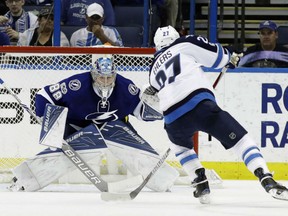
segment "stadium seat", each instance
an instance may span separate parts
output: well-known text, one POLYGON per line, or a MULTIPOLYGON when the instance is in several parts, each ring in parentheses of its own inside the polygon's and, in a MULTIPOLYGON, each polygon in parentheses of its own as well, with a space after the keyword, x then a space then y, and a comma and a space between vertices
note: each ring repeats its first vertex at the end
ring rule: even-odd
POLYGON ((143 25, 143 7, 135 6, 115 6, 114 10, 116 23, 116 26, 124 26, 143 25))
POLYGON ((282 44, 283 45, 288 44, 288 26, 279 26, 277 30, 278 30, 278 38, 277 42, 278 44, 282 44))
POLYGON ((61 30, 66 36, 69 41, 70 41, 71 35, 77 30, 81 28, 83 28, 83 26, 61 26, 61 30))
POLYGON ((143 27, 141 26, 116 26, 115 28, 117 29, 122 38, 124 46, 127 47, 141 47, 143 42, 143 27))
MULTIPOLYGON (((114 9, 116 22, 116 26, 143 26, 144 24, 144 10, 143 6, 115 6, 114 9)), ((152 5, 152 13, 151 22, 152 24, 151 28, 152 32, 156 30, 160 24, 160 18, 159 18, 157 9, 156 5, 152 5)))

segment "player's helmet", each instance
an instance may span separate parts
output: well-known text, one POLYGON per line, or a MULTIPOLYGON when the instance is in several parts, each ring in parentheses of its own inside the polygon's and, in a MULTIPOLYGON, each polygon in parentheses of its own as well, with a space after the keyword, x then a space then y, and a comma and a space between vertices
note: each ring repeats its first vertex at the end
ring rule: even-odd
POLYGON ((115 84, 116 73, 114 69, 113 60, 112 58, 105 57, 101 57, 96 60, 92 70, 91 69, 91 74, 93 81, 93 85, 95 88, 99 96, 108 98, 112 92, 113 88, 115 84))
POLYGON ((172 26, 168 25, 170 26, 162 27, 158 28, 155 34, 154 39, 154 43, 157 51, 165 47, 170 45, 172 43, 178 38, 181 36, 179 34, 172 26))

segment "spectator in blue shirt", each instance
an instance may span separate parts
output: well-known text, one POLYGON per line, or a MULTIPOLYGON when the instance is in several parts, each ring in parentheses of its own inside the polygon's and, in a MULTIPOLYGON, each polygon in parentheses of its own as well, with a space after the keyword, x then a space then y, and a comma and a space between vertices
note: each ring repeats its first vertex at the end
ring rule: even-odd
POLYGON ((10 45, 10 40, 8 35, 4 32, 0 31, 0 46, 9 45, 10 45))
POLYGON ((80 26, 84 26, 83 27, 87 25, 86 20, 86 11, 88 6, 93 3, 97 3, 101 5, 103 7, 105 14, 103 25, 108 26, 114 26, 115 24, 115 17, 114 10, 113 8, 110 0, 61 0, 62 2, 62 7, 61 5, 62 11, 61 10, 62 17, 62 21, 64 25, 80 26))
POLYGON ((288 49, 281 45, 277 44, 277 40, 278 36, 277 28, 278 28, 275 22, 268 20, 260 23, 259 26, 259 33, 258 31, 260 42, 255 45, 248 48, 241 59, 239 66, 246 67, 259 67, 264 68, 262 67, 279 68, 284 68, 288 67, 288 59, 287 55, 288 49))
POLYGON ((10 39, 11 44, 16 44, 19 38, 19 34, 32 27, 37 25, 37 16, 32 13, 33 12, 28 12, 24 11, 23 7, 25 3, 25 0, 5 0, 6 4, 9 9, 9 10, 6 14, 2 15, 0 15, 0 26, 5 30, 8 35, 10 39))

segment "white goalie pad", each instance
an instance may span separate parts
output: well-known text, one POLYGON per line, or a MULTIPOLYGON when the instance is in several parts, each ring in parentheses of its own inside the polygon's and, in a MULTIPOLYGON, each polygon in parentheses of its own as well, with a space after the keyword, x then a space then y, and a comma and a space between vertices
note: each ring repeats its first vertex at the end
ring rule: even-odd
POLYGON ((68 108, 54 105, 50 104, 46 104, 45 110, 43 118, 40 136, 39 144, 55 148, 61 148, 62 146, 63 137, 65 129, 66 120, 68 111, 68 108))
MULTIPOLYGON (((137 175, 141 174, 145 178, 151 171, 155 166, 160 159, 160 156, 153 153, 146 152, 141 150, 126 146, 110 141, 106 141, 109 150, 118 158, 122 161, 133 175, 137 175)), ((146 186, 154 191, 163 192, 169 190, 174 184, 174 183, 179 176, 179 173, 173 168, 165 162, 163 164, 155 174, 149 181, 146 186)))
MULTIPOLYGON (((75 170, 77 168, 59 148, 57 151, 51 151, 50 149, 46 149, 34 157, 29 159, 28 159, 12 170, 13 174, 17 179, 17 184, 18 188, 23 186, 26 191, 36 191, 52 183, 60 177, 66 173, 75 170)), ((107 147, 101 136, 98 132, 98 129, 94 125, 90 125, 78 131, 67 138, 66 140, 74 149, 81 157, 85 162, 89 162, 91 160, 96 161, 101 159, 103 154, 105 154, 107 150, 107 147)), ((77 164, 78 167, 82 167, 81 164, 77 164)), ((97 173, 97 170, 94 171, 97 173)))
MULTIPOLYGON (((133 175, 141 174, 144 178, 148 175, 158 162, 161 158, 153 148, 141 137, 132 130, 129 126, 122 122, 117 121, 108 123, 102 130, 102 134, 105 140, 109 150, 113 153, 114 156, 121 160, 133 175)), ((150 180, 147 184, 147 187, 155 191, 159 191, 161 192, 169 190, 173 185, 179 174, 177 171, 165 162, 161 167, 150 180)))
MULTIPOLYGON (((20 187, 24 187, 25 191, 36 191, 41 189, 52 183, 66 173, 72 171, 76 169, 75 165, 61 152, 54 152, 48 155, 39 155, 25 161, 12 170, 13 174, 17 179, 17 185, 20 187)), ((100 156, 104 153, 100 150, 93 150, 77 152, 82 156, 85 161, 94 160, 99 160, 99 164, 102 157, 100 156)), ((98 172, 95 170, 96 174, 98 172)))

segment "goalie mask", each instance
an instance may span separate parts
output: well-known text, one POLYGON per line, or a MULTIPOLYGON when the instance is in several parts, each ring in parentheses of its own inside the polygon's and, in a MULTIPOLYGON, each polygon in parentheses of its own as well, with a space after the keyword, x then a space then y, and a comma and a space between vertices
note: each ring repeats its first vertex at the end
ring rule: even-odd
POLYGON ((116 73, 114 69, 113 63, 113 59, 111 58, 105 57, 101 57, 96 60, 92 70, 91 69, 91 74, 93 81, 93 86, 96 91, 96 92, 102 99, 102 100, 106 101, 107 99, 111 94, 113 90, 113 88, 115 84, 116 73))
POLYGON ((154 39, 154 43, 157 51, 163 48, 168 46, 172 43, 177 39, 180 37, 179 33, 171 26, 170 25, 165 27, 159 28, 158 28, 155 34, 154 39))

